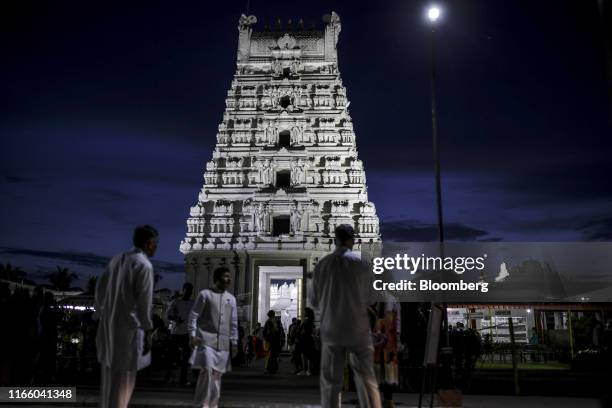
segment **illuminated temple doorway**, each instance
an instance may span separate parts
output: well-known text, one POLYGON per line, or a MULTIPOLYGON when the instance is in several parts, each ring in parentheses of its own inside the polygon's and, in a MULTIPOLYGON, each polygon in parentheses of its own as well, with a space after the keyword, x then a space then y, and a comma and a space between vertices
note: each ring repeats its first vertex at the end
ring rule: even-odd
POLYGON ((303 268, 300 266, 259 266, 258 318, 258 321, 263 325, 267 318, 267 311, 272 310, 280 317, 283 328, 287 331, 293 317, 301 318, 303 268))

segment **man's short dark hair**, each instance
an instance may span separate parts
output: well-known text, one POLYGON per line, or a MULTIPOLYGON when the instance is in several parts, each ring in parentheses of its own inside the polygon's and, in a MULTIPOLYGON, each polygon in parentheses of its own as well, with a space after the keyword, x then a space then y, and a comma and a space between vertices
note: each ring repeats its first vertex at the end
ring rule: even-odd
POLYGON ((183 288, 184 290, 188 290, 193 291, 193 286, 190 282, 186 282, 185 284, 184 282, 183 288))
POLYGON ((217 268, 216 268, 213 273, 213 282, 215 282, 215 283, 220 280, 225 273, 229 273, 231 271, 226 267, 222 266, 217 268))
POLYGON ((153 227, 149 225, 142 225, 144 226, 139 226, 134 230, 133 241, 134 246, 142 249, 150 239, 155 239, 159 237, 158 231, 153 227))
POLYGON ((336 242, 341 244, 351 239, 354 239, 355 235, 355 234, 354 230, 352 226, 348 224, 341 224, 336 227, 334 233, 335 231, 335 234, 336 242))

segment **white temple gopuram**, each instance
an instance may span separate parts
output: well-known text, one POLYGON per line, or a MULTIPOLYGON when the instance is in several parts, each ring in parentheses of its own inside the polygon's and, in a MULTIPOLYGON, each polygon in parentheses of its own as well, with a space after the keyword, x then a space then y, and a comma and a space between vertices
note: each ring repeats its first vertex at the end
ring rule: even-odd
POLYGON ((227 94, 225 111, 217 133, 217 143, 204 174, 204 184, 187 221, 188 231, 179 248, 185 256, 187 279, 198 290, 212 285, 212 270, 221 265, 227 265, 233 273, 233 293, 237 296, 242 324, 264 323, 267 310, 274 308, 283 319, 301 315, 306 305, 307 279, 319 259, 334 249, 333 234, 335 226, 346 223, 354 225, 357 236, 356 251, 372 254, 380 252, 379 222, 374 204, 368 201, 366 180, 362 161, 358 159, 354 129, 348 109, 348 101, 338 68, 337 45, 341 27, 339 15, 333 13, 324 17, 324 30, 295 28, 255 31, 256 17, 241 15, 238 27, 237 69, 227 94))

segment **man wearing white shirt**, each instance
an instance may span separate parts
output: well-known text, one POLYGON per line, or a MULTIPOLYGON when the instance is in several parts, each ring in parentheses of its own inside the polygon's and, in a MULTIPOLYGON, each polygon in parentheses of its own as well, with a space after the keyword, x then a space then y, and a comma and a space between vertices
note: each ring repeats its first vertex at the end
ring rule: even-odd
POLYGON ((238 341, 238 331, 237 310, 235 297, 226 290, 231 282, 231 273, 226 267, 219 267, 213 273, 214 286, 210 289, 204 289, 196 297, 189 321, 190 342, 194 350, 191 357, 192 368, 201 370, 196 385, 194 403, 195 407, 210 408, 218 407, 220 396, 222 375, 231 368, 231 346, 236 346, 238 341))
POLYGON ((355 375, 355 380, 360 406, 370 408, 377 408, 381 406, 380 396, 376 379, 373 369, 373 349, 367 309, 371 302, 372 274, 369 264, 361 259, 359 255, 352 251, 354 244, 354 231, 351 225, 340 225, 335 230, 336 250, 319 261, 314 270, 312 288, 309 292, 310 303, 320 311, 320 330, 322 345, 320 379, 321 407, 340 407, 346 353, 349 352, 349 361, 355 375))
POLYGON ((133 239, 134 248, 113 258, 97 282, 95 294, 95 316, 99 321, 96 341, 98 358, 101 366, 100 408, 124 408, 128 406, 134 388, 137 371, 150 365, 150 334, 153 327, 152 320, 153 268, 149 259, 156 252, 159 234, 153 227, 147 225, 136 228, 133 239))

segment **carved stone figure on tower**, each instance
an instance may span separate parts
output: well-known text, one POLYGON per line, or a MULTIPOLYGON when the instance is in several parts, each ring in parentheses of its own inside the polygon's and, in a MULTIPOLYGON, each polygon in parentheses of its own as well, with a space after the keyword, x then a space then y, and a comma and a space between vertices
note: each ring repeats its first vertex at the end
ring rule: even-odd
POLYGON ((298 159, 291 162, 291 184, 295 186, 299 185, 304 183, 305 179, 305 165, 302 159, 298 159))
POLYGON ((263 161, 260 161, 261 165, 260 170, 261 168, 260 178, 260 182, 265 186, 269 185, 270 184, 269 180, 268 175, 269 160, 267 159, 263 161))
POLYGON ((297 203, 295 207, 291 211, 290 217, 291 229, 293 233, 295 233, 301 231, 301 225, 302 217, 304 212, 301 208, 299 203, 297 203))
POLYGON ((264 185, 270 185, 274 183, 274 180, 276 164, 273 160, 267 159, 266 159, 263 166, 263 179, 262 181, 264 185))
POLYGON ((262 232, 264 228, 264 213, 263 204, 259 202, 259 205, 255 205, 253 216, 254 231, 257 232, 262 232))
POLYGON ((251 214, 253 210, 253 206, 252 199, 249 198, 249 199, 243 201, 242 211, 244 215, 251 214))
POLYGON ((268 105, 271 110, 272 108, 272 110, 276 108, 278 104, 279 94, 278 90, 274 87, 269 87, 266 89, 266 93, 268 97, 269 103, 268 105))
POLYGON ((263 126, 263 135, 261 139, 262 142, 266 144, 269 142, 270 138, 270 133, 271 129, 270 126, 271 126, 269 122, 266 122, 263 126))
POLYGON ((308 172, 310 166, 310 162, 308 160, 304 161, 301 159, 299 159, 300 164, 301 168, 301 183, 305 183, 306 181, 306 176, 308 172))
POLYGON ((257 160, 255 163, 255 166, 257 170, 258 178, 258 182, 261 183, 266 184, 267 177, 266 173, 265 162, 261 160, 257 160))
POLYGON ((274 182, 276 171, 277 164, 274 160, 270 160, 269 162, 268 169, 267 174, 268 172, 267 184, 274 184, 274 182))
POLYGON ((268 144, 271 146, 278 144, 279 136, 279 132, 280 134, 278 127, 273 125, 270 125, 268 129, 268 144))
POLYGON ((292 140, 293 144, 298 146, 302 144, 304 140, 303 141, 303 136, 304 130, 303 125, 296 125, 291 128, 292 140))
POLYGON ((295 75, 297 75, 300 69, 300 61, 296 59, 295 59, 291 62, 290 69, 291 73, 295 75))
POLYGON ((272 64, 272 71, 275 76, 282 76, 283 70, 282 64, 277 58, 272 64))
POLYGON ((293 160, 290 164, 290 168, 291 172, 290 174, 291 178, 291 185, 294 186, 298 184, 299 184, 298 179, 298 165, 297 160, 293 160))

